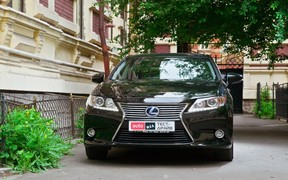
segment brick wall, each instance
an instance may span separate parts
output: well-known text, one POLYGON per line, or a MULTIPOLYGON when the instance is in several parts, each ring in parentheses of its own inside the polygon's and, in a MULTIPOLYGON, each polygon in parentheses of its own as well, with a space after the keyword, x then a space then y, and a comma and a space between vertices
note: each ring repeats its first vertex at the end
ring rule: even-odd
MULTIPOLYGON (((99 14, 95 12, 93 12, 93 32, 94 32, 99 35, 100 34, 99 31, 99 22, 100 24, 99 14)), ((105 37, 108 38, 108 28, 106 27, 105 28, 105 37)), ((107 20, 104 20, 104 26, 106 26, 106 25, 108 22, 107 20)))
POLYGON ((55 0, 55 10, 59 15, 60 16, 72 22, 73 22, 73 0, 55 0))
POLYGON ((154 49, 155 53, 170 53, 170 45, 155 45, 155 51, 154 49))
POLYGON ((44 7, 48 7, 48 0, 39 0, 40 4, 42 4, 44 7))

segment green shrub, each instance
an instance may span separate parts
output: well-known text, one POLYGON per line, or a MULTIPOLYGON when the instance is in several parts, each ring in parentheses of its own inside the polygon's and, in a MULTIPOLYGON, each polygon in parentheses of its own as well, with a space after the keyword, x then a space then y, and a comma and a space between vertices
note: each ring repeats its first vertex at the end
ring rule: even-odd
POLYGON ((54 132, 55 125, 51 119, 42 118, 39 112, 37 112, 34 108, 30 109, 16 109, 11 112, 7 114, 7 123, 0 127, 0 135, 5 138, 6 143, 4 151, 0 153, 0 158, 2 158, 7 166, 11 167, 14 171, 19 172, 27 172, 25 171, 37 172, 51 168, 59 167, 62 156, 68 153, 72 147, 72 144, 62 139, 59 135, 54 132))
POLYGON ((84 125, 84 119, 85 109, 83 108, 79 108, 78 112, 77 113, 76 128, 78 132, 79 137, 83 137, 84 125))
POLYGON ((270 100, 270 90, 268 86, 267 85, 261 89, 260 96, 260 108, 258 103, 257 101, 254 107, 254 111, 258 118, 265 118, 274 119, 275 117, 275 109, 273 107, 273 102, 274 101, 270 100))

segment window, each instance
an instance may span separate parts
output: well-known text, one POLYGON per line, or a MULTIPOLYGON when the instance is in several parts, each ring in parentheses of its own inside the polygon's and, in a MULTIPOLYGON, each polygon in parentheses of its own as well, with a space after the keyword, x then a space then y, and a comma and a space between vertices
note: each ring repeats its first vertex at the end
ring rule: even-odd
POLYGON ((73 22, 73 10, 74 12, 73 5, 73 0, 55 0, 55 10, 59 15, 60 16, 72 22, 73 22))
MULTIPOLYGON (((100 17, 98 13, 94 11, 93 12, 93 26, 92 24, 93 28, 93 32, 94 32, 99 35, 100 34, 99 29, 100 21, 100 17)), ((108 20, 106 19, 104 19, 105 35, 106 38, 108 38, 108 27, 107 29, 106 24, 108 24, 108 20)))
POLYGON ((155 50, 154 48, 155 53, 170 53, 170 45, 168 44, 161 45, 157 44, 159 45, 155 45, 155 50))
POLYGON ((123 46, 125 45, 125 29, 121 28, 120 31, 120 45, 123 46))
POLYGON ((209 45, 207 44, 201 44, 199 47, 200 50, 209 50, 209 45))
POLYGON ((7 5, 7 6, 22 12, 25 12, 24 5, 24 0, 11 0, 7 5))
POLYGON ((212 81, 217 79, 216 74, 211 63, 208 59, 173 57, 166 58, 164 57, 149 57, 141 59, 130 59, 122 63, 115 72, 112 77, 112 80, 143 80, 147 79, 175 81, 181 81, 185 80, 192 81, 212 81))
POLYGON ((43 5, 43 6, 48 8, 48 0, 39 0, 39 3, 43 5))

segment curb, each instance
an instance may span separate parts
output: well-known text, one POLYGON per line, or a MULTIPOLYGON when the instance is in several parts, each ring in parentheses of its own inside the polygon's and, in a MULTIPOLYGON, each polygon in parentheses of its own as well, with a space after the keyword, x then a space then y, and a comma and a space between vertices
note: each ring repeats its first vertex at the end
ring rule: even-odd
POLYGON ((288 120, 286 119, 278 118, 279 121, 283 122, 288 123, 288 120))
POLYGON ((11 171, 11 168, 0 168, 0 178, 2 179, 4 177, 10 176, 13 174, 9 171, 11 171))

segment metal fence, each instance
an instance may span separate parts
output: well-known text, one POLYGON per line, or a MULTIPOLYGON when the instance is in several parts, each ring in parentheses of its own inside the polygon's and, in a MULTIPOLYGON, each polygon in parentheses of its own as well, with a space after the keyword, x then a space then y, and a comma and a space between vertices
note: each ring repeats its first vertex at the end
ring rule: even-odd
MULTIPOLYGON (((281 84, 277 83, 278 84, 273 83, 272 87, 270 89, 272 97, 271 97, 273 108, 274 113, 275 111, 275 116, 276 118, 285 119, 288 121, 288 83, 281 84)), ((259 82, 257 85, 257 101, 258 107, 257 105, 258 111, 261 107, 261 98, 260 100, 261 85, 259 82)))
MULTIPOLYGON (((262 86, 260 82, 258 83, 257 84, 257 89, 256 96, 257 110, 258 111, 260 110, 262 106, 261 93, 262 89, 265 88, 267 88, 271 90, 271 88, 266 84, 263 88, 262 86)), ((274 92, 273 89, 271 93, 274 94, 274 92)), ((274 100, 274 95, 273 96, 272 100, 273 98, 274 100)))
MULTIPOLYGON (((0 111, 1 125, 5 123, 5 118, 8 112, 18 107, 29 108, 34 107, 37 111, 41 113, 42 117, 48 119, 53 119, 56 125, 56 132, 59 133, 62 138, 77 138, 79 134, 79 129, 76 128, 75 124, 82 114, 80 110, 85 108, 85 104, 87 97, 85 96, 66 95, 52 94, 47 94, 19 93, 0 93, 0 111)), ((5 143, 2 137, 2 148, 5 143)))
POLYGON ((276 117, 279 118, 288 120, 288 83, 283 83, 285 84, 275 84, 276 94, 276 117))

